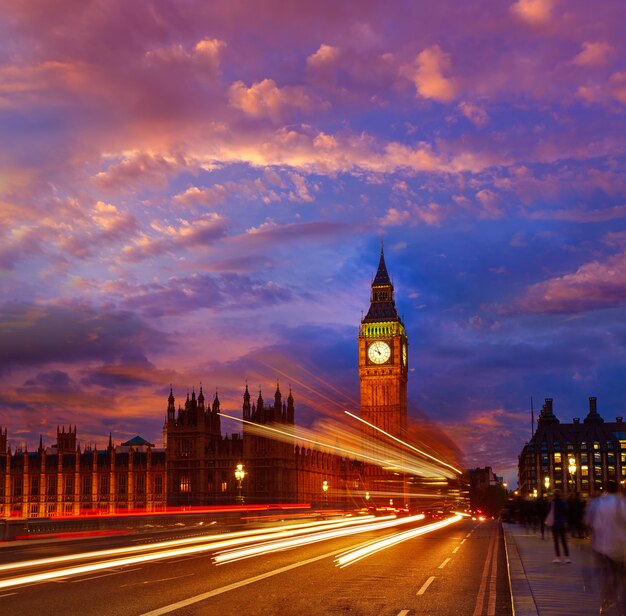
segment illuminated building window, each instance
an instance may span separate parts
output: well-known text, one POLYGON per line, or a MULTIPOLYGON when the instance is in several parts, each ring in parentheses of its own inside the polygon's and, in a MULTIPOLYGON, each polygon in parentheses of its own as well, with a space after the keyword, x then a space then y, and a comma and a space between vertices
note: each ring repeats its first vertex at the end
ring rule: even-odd
POLYGON ((228 487, 227 482, 222 482, 221 485, 221 490, 222 492, 226 492, 228 487))
POLYGON ((31 504, 30 507, 29 513, 29 517, 34 518, 40 517, 39 516, 39 508, 38 504, 31 504))
POLYGON ((607 471, 608 475, 614 478, 616 474, 615 466, 611 465, 609 465, 607 469, 607 471))
POLYGON ((69 516, 72 515, 73 511, 73 505, 70 503, 66 503, 64 506, 64 514, 65 516, 69 516))
POLYGON ((581 475, 584 477, 588 476, 589 472, 588 467, 587 465, 582 465, 581 468, 581 475))
POLYGON ((600 446, 599 442, 594 442, 593 445, 594 450, 596 450, 600 449, 600 446))
POLYGON ((559 452, 555 453, 554 454, 554 463, 556 464, 560 464, 561 462, 561 453, 559 452))
POLYGON ((180 492, 186 493, 190 493, 191 491, 191 486, 190 479, 188 476, 184 476, 182 477, 181 477, 179 486, 180 488, 180 492))
POLYGON ((50 503, 47 507, 47 516, 50 517, 54 516, 56 512, 55 509, 55 505, 51 504, 50 503))

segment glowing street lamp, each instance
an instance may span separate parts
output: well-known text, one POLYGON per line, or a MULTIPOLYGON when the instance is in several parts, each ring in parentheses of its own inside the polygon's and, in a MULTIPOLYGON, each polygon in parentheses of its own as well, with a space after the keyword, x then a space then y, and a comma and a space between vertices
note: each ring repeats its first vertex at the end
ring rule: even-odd
POLYGON ((575 477, 577 469, 576 462, 575 458, 571 455, 568 460, 569 464, 568 469, 573 488, 575 489, 576 485, 576 477, 575 477))
POLYGON ((246 473, 243 468, 243 464, 237 464, 235 471, 235 477, 237 481, 237 503, 243 506, 244 502, 244 498, 242 492, 242 482, 245 477, 246 473))
POLYGON ((327 497, 329 486, 327 480, 322 481, 322 488, 324 496, 324 507, 326 508, 328 500, 327 497))
POLYGON ((547 475, 544 479, 544 483, 546 492, 547 494, 549 491, 550 483, 550 479, 547 475))
POLYGON ((370 495, 369 491, 367 491, 365 492, 365 496, 366 504, 368 504, 369 503, 370 495))

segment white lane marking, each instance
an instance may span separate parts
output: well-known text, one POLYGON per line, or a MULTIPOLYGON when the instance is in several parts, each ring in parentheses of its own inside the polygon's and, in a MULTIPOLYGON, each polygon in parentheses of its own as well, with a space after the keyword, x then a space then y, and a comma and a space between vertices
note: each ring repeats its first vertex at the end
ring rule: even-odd
POLYGON ((145 580, 140 582, 136 582, 125 584, 120 585, 120 588, 157 583, 162 583, 168 581, 185 577, 190 577, 196 575, 195 573, 186 574, 177 576, 158 579, 145 580))
POLYGON ((424 594, 431 583, 435 580, 435 576, 430 576, 416 594, 419 596, 424 594))
POLYGON ((286 566, 269 572, 204 593, 157 609, 143 614, 140 616, 160 616, 175 611, 204 600, 256 582, 279 574, 323 559, 332 557, 344 551, 343 549, 331 552, 286 566))
POLYGON ((466 534, 466 538, 469 538, 473 531, 469 532, 471 533, 466 534))
POLYGON ((75 580, 67 580, 71 583, 80 583, 85 581, 89 581, 101 578, 117 575, 128 573, 128 572, 140 570, 140 567, 133 569, 125 569, 119 570, 104 574, 96 576, 90 576, 75 580))
POLYGON ((396 615, 399 616, 407 616, 409 612, 409 610, 405 609, 406 610, 402 610, 396 615))
POLYGON ((459 546, 455 547, 453 551, 452 552, 453 554, 457 553, 460 548, 460 544, 459 546))
POLYGON ((446 558, 438 567, 440 569, 442 569, 449 563, 451 559, 450 558, 446 558))
POLYGON ((0 598, 8 597, 14 595, 18 594, 16 593, 10 593, 6 594, 0 595, 0 598))

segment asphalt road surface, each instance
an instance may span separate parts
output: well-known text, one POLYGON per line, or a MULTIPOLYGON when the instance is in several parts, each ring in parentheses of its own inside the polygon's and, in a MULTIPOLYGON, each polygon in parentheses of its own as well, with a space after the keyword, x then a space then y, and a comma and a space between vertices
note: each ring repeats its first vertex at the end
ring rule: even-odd
MULTIPOLYGON (((216 546, 215 541, 227 539, 227 535, 197 538, 185 545, 168 547, 138 546, 128 553, 111 555, 95 554, 90 550, 109 548, 106 541, 59 546, 36 546, 14 550, 3 550, 0 571, 0 614, 13 614, 111 616, 195 616, 266 615, 284 616, 299 615, 411 616, 416 615, 507 616, 512 613, 501 527, 497 521, 478 522, 465 518, 442 528, 393 544, 343 566, 338 565, 336 558, 350 549, 383 538, 398 537, 409 530, 423 528, 430 520, 409 523, 399 528, 371 529, 359 534, 316 541, 320 534, 304 535, 304 545, 293 547, 269 546, 269 550, 259 555, 217 564, 216 557, 228 558, 235 547, 216 546), (83 558, 51 563, 33 561, 44 556, 59 556, 84 553, 83 558), (16 563, 30 561, 28 566, 13 568, 16 563)), ((109 543, 119 548, 119 538, 109 543)))

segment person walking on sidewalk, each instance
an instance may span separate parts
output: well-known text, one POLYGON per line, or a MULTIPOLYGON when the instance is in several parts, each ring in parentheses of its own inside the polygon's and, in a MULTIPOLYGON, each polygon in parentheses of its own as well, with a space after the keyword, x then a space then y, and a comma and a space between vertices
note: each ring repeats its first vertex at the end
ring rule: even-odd
POLYGON ((608 481, 606 492, 601 496, 593 500, 587 509, 586 522, 591 531, 592 539, 592 548, 596 556, 601 582, 601 601, 600 614, 606 613, 613 604, 617 604, 618 614, 622 615, 625 613, 623 601, 623 584, 624 562, 626 547, 626 498, 618 493, 616 481, 608 481))
POLYGON ((567 541, 566 533, 567 511, 567 503, 561 497, 560 490, 555 490, 548 514, 546 518, 546 525, 551 527, 553 536, 555 551, 555 557, 552 563, 571 563, 567 541), (562 545, 564 554, 563 561, 561 559, 559 542, 562 545))

